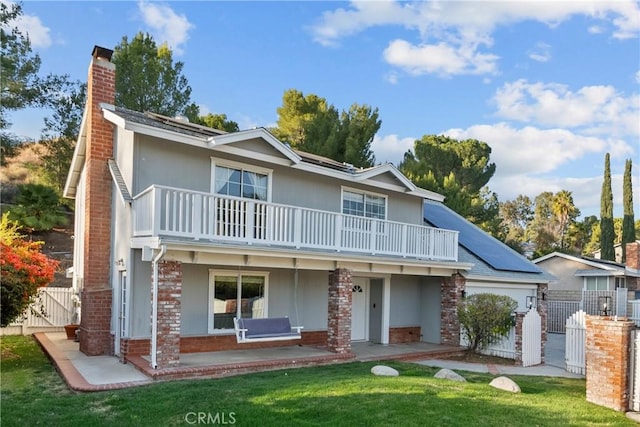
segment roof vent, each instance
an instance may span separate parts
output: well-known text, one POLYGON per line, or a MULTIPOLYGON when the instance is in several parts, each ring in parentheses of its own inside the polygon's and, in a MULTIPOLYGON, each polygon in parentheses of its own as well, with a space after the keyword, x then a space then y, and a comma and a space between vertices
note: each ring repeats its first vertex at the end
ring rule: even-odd
POLYGON ((178 121, 179 122, 186 123, 190 123, 190 122, 189 118, 183 115, 176 115, 175 117, 174 115, 174 120, 178 121))

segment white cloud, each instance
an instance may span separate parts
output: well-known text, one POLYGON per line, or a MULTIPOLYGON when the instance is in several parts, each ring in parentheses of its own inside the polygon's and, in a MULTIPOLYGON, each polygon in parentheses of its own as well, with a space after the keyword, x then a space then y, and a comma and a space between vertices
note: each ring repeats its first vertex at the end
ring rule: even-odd
MULTIPOLYGON (((477 73, 495 73, 497 57, 487 53, 478 52, 479 46, 490 46, 492 42, 491 34, 496 27, 526 21, 537 21, 552 27, 574 16, 586 16, 599 23, 610 26, 614 38, 624 38, 637 37, 640 32, 640 5, 633 0, 617 1, 566 1, 560 2, 538 1, 502 1, 487 3, 478 1, 408 2, 359 0, 350 2, 349 7, 326 12, 311 29, 315 41, 324 45, 337 45, 341 39, 374 27, 394 25, 417 31, 422 40, 416 44, 401 39, 390 43, 385 52, 385 58, 393 65, 406 69, 413 74, 470 71, 477 73), (409 58, 409 53, 417 54, 419 58, 409 58), (427 57, 428 52, 435 54, 435 58, 427 57)), ((544 60, 549 55, 544 51, 532 53, 535 60, 544 60)), ((586 31, 593 31, 594 24, 586 31)))
POLYGON ((538 62, 548 62, 551 58, 551 46, 543 42, 538 42, 535 47, 535 48, 528 52, 529 58, 538 62))
POLYGON ((525 80, 519 80, 514 82, 505 84, 497 90, 493 100, 497 108, 496 115, 501 118, 515 120, 527 123, 533 122, 546 126, 558 126, 570 128, 584 128, 583 133, 595 135, 624 136, 640 136, 640 126, 638 119, 640 112, 640 97, 636 94, 627 97, 617 92, 613 86, 585 86, 572 93, 566 85, 551 83, 530 83, 525 80))
POLYGON ((175 13, 172 8, 164 4, 139 1, 138 6, 140 12, 141 12, 144 23, 150 27, 154 33, 157 42, 161 43, 166 42, 171 50, 177 55, 183 54, 183 46, 187 41, 189 37, 188 32, 194 28, 194 25, 188 20, 184 14, 180 15, 175 13))
POLYGON ((397 135, 386 135, 381 137, 375 136, 371 146, 371 148, 374 153, 378 163, 391 163, 395 165, 399 164, 408 150, 412 150, 416 139, 411 137, 401 138, 397 135))
MULTIPOLYGON (((28 35, 31 42, 31 46, 35 49, 40 48, 46 48, 52 45, 52 40, 50 34, 50 29, 43 24, 39 17, 24 13, 24 6, 22 12, 22 14, 16 18, 14 24, 24 35, 28 35)), ((15 4, 15 2, 4 0, 0 0, 1 3, 9 6, 15 4)))
POLYGON ((478 53, 475 49, 468 46, 454 46, 446 43, 415 45, 403 40, 393 40, 384 51, 384 58, 390 64, 403 69, 412 75, 429 74, 437 74, 443 76, 466 74, 483 74, 496 72, 496 62, 498 57, 494 55, 478 53))

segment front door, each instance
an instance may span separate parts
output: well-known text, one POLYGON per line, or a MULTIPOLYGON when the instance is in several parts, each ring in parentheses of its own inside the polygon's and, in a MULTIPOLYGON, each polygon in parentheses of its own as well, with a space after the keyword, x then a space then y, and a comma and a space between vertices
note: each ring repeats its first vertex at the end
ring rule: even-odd
POLYGON ((352 298, 352 311, 351 334, 351 341, 364 341, 368 340, 368 307, 367 303, 369 282, 367 278, 353 277, 352 298))

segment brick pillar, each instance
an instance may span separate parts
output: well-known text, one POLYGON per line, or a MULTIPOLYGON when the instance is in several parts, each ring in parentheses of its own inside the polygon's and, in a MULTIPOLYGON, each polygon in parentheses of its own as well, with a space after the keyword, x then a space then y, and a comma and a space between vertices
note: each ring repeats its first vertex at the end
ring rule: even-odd
POLYGON ((627 411, 629 402, 629 347, 631 343, 630 332, 636 327, 633 321, 615 321, 610 317, 588 316, 586 318, 586 397, 587 401, 619 411, 627 411))
POLYGON ((515 313, 515 366, 522 366, 523 342, 523 324, 524 316, 528 313, 524 312, 515 313))
POLYGON ((88 133, 85 156, 86 188, 84 202, 84 212, 76 212, 77 215, 84 215, 85 222, 84 239, 84 262, 81 323, 79 333, 81 351, 88 355, 111 354, 113 345, 110 332, 111 326, 111 305, 112 299, 110 277, 111 255, 111 203, 112 181, 107 164, 107 159, 113 156, 113 136, 112 125, 103 118, 99 103, 115 103, 115 67, 110 61, 112 50, 95 47, 92 54, 93 57, 89 68, 87 88, 87 98, 88 112, 87 118, 88 133))
MULTIPOLYGON (((625 245, 626 255, 626 267, 632 271, 640 272, 640 244, 639 240, 634 242, 628 243, 625 245)), ((627 287, 629 291, 640 291, 640 278, 636 277, 627 276, 626 281, 627 287)))
POLYGON ((180 346, 181 312, 182 272, 182 263, 174 261, 162 261, 158 263, 158 304, 156 346, 156 360, 158 369, 174 367, 178 366, 180 362, 180 346))
POLYGON ((541 318, 541 363, 545 364, 545 358, 547 338, 547 327, 548 305, 548 284, 537 284, 537 311, 541 318))
POLYGON ((110 327, 111 321, 112 294, 111 289, 85 289, 81 292, 81 302, 82 312, 81 325, 78 333, 80 350, 88 356, 109 355, 113 355, 113 342, 110 327))
POLYGON ((351 353, 351 330, 352 308, 352 274, 351 270, 345 269, 337 269, 329 274, 328 317, 328 332, 327 345, 329 350, 336 353, 351 353))
POLYGON ((458 319, 457 310, 458 301, 462 298, 462 293, 465 289, 466 279, 461 275, 457 273, 449 277, 443 278, 441 285, 441 343, 447 345, 460 346, 460 323, 458 319))

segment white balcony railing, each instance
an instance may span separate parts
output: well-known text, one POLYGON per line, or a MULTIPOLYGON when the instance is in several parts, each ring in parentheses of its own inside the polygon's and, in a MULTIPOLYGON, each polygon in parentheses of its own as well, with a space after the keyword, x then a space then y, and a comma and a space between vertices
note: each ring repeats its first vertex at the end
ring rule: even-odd
POLYGON ((247 244, 277 245, 283 247, 352 252, 371 255, 390 255, 432 260, 457 261, 458 247, 458 232, 422 226, 348 215, 337 213, 217 195, 202 192, 190 191, 154 185, 148 188, 134 198, 133 207, 134 237, 157 236, 170 236, 196 240, 208 240, 247 244))

